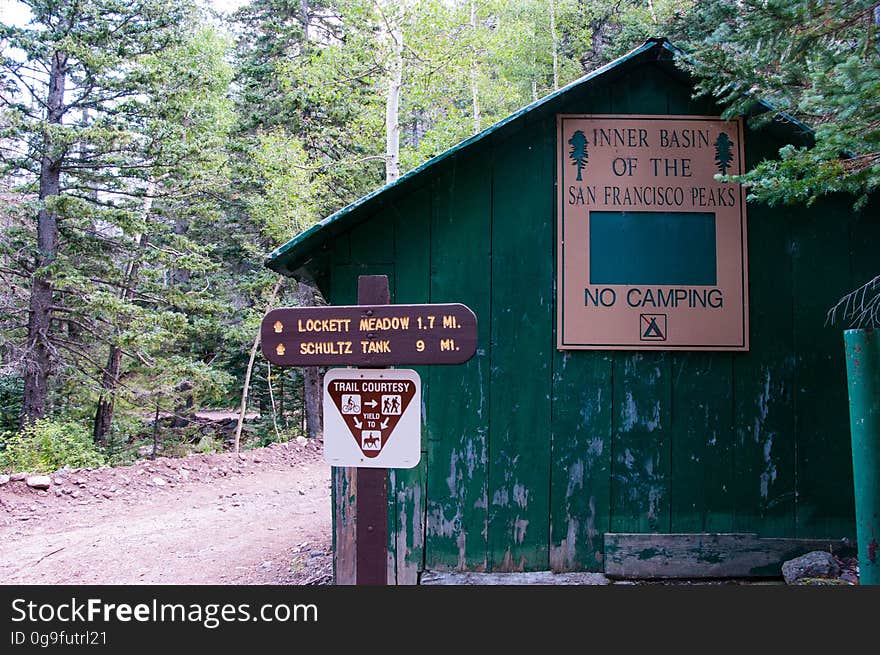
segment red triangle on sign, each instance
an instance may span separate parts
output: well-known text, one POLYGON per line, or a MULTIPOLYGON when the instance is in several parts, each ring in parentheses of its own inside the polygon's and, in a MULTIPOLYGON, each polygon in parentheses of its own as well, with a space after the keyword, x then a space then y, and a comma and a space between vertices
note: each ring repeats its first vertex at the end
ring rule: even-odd
POLYGON ((380 454, 416 392, 416 384, 409 380, 345 379, 336 378, 330 382, 327 389, 331 398, 360 449, 367 458, 374 458, 380 454))

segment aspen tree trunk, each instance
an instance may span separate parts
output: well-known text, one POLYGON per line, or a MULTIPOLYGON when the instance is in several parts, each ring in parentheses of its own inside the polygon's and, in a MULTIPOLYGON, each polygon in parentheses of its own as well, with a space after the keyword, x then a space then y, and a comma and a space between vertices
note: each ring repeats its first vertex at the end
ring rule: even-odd
POLYGON ((399 104, 402 85, 403 63, 403 33, 397 17, 386 18, 391 51, 390 65, 388 71, 388 87, 386 103, 386 184, 396 181, 399 176, 399 146, 400 136, 399 113, 399 104))
POLYGON ((554 90, 558 90, 559 86, 558 59, 558 38, 556 26, 555 0, 550 0, 549 3, 550 23, 552 43, 553 82, 554 90))
POLYGON ((309 6, 307 0, 301 0, 300 5, 300 16, 303 28, 303 42, 308 44, 309 38, 309 25, 310 21, 309 16, 309 6))
POLYGON ((272 376, 271 363, 267 360, 266 364, 267 366, 267 382, 269 393, 272 412, 273 427, 278 441, 281 441, 281 435, 278 426, 277 415, 278 417, 272 382, 272 376))
POLYGON ((473 112, 474 135, 481 131, 481 112, 479 103, 478 88, 478 68, 476 52, 476 28, 477 26, 475 1, 470 1, 470 23, 472 30, 472 37, 475 43, 471 67, 471 85, 473 112))
MULTIPOLYGON (((51 362, 51 347, 49 337, 53 299, 53 282, 43 269, 53 263, 57 255, 59 234, 58 216, 46 206, 46 201, 60 193, 61 169, 64 155, 62 147, 55 145, 50 130, 44 139, 40 165, 39 196, 41 206, 37 218, 37 253, 30 297, 27 342, 27 356, 25 362, 21 425, 26 425, 45 415, 51 362)), ((68 56, 60 51, 53 54, 49 76, 46 121, 50 126, 60 125, 65 111, 64 98, 68 56)))

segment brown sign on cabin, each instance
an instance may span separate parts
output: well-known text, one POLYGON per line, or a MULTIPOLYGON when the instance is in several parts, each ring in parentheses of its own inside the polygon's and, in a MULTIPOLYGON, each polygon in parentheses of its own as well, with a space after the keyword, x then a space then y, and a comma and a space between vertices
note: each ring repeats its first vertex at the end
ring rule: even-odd
POLYGON ((743 172, 743 133, 741 121, 722 121, 719 117, 606 115, 559 115, 558 122, 557 179, 558 183, 558 349, 641 350, 748 350, 748 318, 745 194, 738 184, 716 180, 715 176, 743 172))
POLYGON ((406 364, 461 364, 475 355, 477 339, 476 315, 463 304, 422 304, 414 305, 338 306, 281 308, 267 312, 261 324, 261 344, 264 355, 272 363, 284 366, 346 365, 367 366, 384 366, 406 364))
POLYGON ((326 461, 335 466, 361 466, 387 468, 412 468, 420 460, 420 429, 421 425, 420 380, 416 372, 409 369, 360 370, 348 369, 331 369, 324 377, 324 451, 326 461))

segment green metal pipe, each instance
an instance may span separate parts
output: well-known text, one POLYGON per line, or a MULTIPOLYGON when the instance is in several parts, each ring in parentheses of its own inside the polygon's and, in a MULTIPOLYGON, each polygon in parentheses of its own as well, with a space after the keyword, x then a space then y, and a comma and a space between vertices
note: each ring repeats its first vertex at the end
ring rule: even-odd
POLYGON ((844 331, 849 396, 857 538, 860 575, 860 585, 880 585, 880 498, 880 331, 864 329, 844 331))

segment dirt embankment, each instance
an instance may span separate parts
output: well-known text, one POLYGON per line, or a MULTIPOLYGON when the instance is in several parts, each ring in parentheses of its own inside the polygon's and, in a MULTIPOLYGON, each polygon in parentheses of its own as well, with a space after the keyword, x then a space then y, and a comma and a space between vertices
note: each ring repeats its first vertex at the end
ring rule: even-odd
POLYGON ((240 458, 232 454, 200 454, 178 459, 147 460, 125 467, 62 471, 52 475, 49 489, 31 489, 25 480, 11 480, 0 486, 0 584, 326 584, 331 576, 329 467, 320 456, 322 445, 290 443, 248 451, 240 458))

